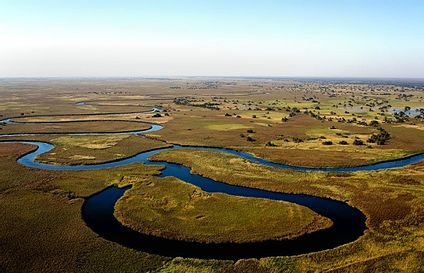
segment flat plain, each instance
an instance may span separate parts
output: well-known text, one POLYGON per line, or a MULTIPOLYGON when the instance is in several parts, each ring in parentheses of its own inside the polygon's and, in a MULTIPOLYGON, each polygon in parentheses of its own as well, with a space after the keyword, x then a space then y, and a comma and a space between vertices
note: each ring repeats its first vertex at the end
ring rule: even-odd
MULTIPOLYGON (((255 242, 293 238, 331 226, 331 220, 297 204, 257 198, 247 198, 207 192, 174 177, 157 177, 163 167, 138 163, 110 169, 83 171, 45 171, 20 165, 16 159, 34 149, 32 145, 0 142, 0 214, 2 226, 0 230, 0 271, 5 272, 342 272, 424 272, 424 162, 391 169, 342 173, 330 172, 307 172, 279 169, 261 165, 239 157, 215 151, 188 149, 168 150, 155 155, 150 159, 181 164, 190 168, 192 173, 233 185, 286 193, 307 194, 345 202, 365 214, 367 229, 358 240, 329 249, 300 255, 232 260, 219 260, 160 256, 134 250, 102 238, 86 226, 81 216, 81 208, 85 199, 111 185, 133 185, 116 204, 114 215, 123 224, 138 232, 174 239, 206 243, 227 242, 255 242)), ((424 90, 422 86, 399 82, 363 82, 282 80, 278 79, 200 79, 8 80, 0 80, 0 141, 21 140, 41 141, 54 144, 54 149, 36 158, 40 162, 66 165, 95 164, 128 158, 144 151, 175 145, 223 147, 245 152, 264 159, 293 166, 322 167, 352 167, 399 159, 424 152, 424 90), (164 128, 147 134, 134 134, 130 132, 151 128, 152 124, 160 124, 164 128), (156 106, 163 112, 148 112, 156 106)))

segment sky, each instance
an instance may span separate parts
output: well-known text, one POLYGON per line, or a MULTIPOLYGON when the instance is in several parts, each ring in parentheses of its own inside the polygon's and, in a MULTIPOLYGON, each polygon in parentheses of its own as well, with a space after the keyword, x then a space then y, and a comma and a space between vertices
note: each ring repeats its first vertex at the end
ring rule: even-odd
POLYGON ((112 0, 38 0, 0 0, 0 77, 138 77, 187 76, 252 76, 297 77, 371 77, 424 78, 424 1, 418 0, 260 0, 213 0, 146 1, 112 0))

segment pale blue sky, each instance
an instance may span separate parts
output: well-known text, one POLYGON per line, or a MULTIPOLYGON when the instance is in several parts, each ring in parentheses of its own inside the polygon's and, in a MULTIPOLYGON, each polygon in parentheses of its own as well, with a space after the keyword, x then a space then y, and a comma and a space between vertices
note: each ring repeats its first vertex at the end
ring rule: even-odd
POLYGON ((424 77, 424 1, 398 0, 330 0, 244 1, 124 1, 70 1, 54 0, 48 1, 0 0, 0 77, 15 76, 181 76, 185 75, 222 76, 316 76, 339 77, 424 77))

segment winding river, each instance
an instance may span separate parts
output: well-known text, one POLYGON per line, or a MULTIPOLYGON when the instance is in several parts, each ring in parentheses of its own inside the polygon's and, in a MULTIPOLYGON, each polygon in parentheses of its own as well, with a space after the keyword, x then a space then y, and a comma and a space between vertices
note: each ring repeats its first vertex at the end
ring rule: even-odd
MULTIPOLYGON (((296 255, 333 248, 354 241, 364 234, 366 227, 366 216, 359 210, 339 201, 302 194, 288 194, 232 185, 217 181, 191 173, 189 168, 178 164, 163 162, 155 162, 148 159, 153 155, 168 150, 184 149, 209 150, 231 154, 262 165, 282 169, 312 172, 316 171, 327 172, 348 172, 378 170, 406 166, 424 160, 424 153, 406 158, 362 166, 341 168, 318 168, 294 166, 273 162, 259 158, 247 153, 226 148, 187 146, 174 145, 170 147, 156 149, 140 153, 131 157, 114 161, 89 165, 56 165, 37 162, 36 157, 52 150, 54 146, 48 143, 35 141, 2 141, 8 143, 34 144, 38 148, 18 158, 17 162, 28 167, 54 171, 69 171, 96 170, 128 165, 137 162, 149 165, 160 165, 164 167, 158 177, 172 176, 198 187, 207 192, 214 193, 224 193, 230 195, 249 198, 261 198, 294 203, 307 207, 319 214, 332 220, 333 226, 288 240, 268 240, 259 242, 241 243, 203 243, 175 240, 148 235, 137 232, 121 224, 114 216, 114 206, 118 200, 131 186, 120 188, 113 186, 107 188, 87 198, 82 206, 82 217, 88 226, 100 236, 106 239, 137 250, 166 256, 223 259, 255 258, 271 256, 296 255)), ((162 129, 162 125, 152 124, 152 128, 142 131, 130 132, 136 134, 153 132, 162 129)), ((96 133, 99 134, 123 134, 119 133, 96 133)))

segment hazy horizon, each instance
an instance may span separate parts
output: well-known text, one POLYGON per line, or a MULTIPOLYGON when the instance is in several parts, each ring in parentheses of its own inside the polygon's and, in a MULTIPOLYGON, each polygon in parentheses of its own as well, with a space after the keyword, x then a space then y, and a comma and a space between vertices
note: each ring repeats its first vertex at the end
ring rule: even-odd
POLYGON ((237 1, 216 1, 204 3, 197 1, 91 1, 87 3, 83 1, 18 1, 0 1, 0 78, 83 77, 87 78, 154 77, 231 77, 328 78, 424 79, 424 19, 424 3, 420 1, 366 1, 362 0, 328 1, 237 1))

